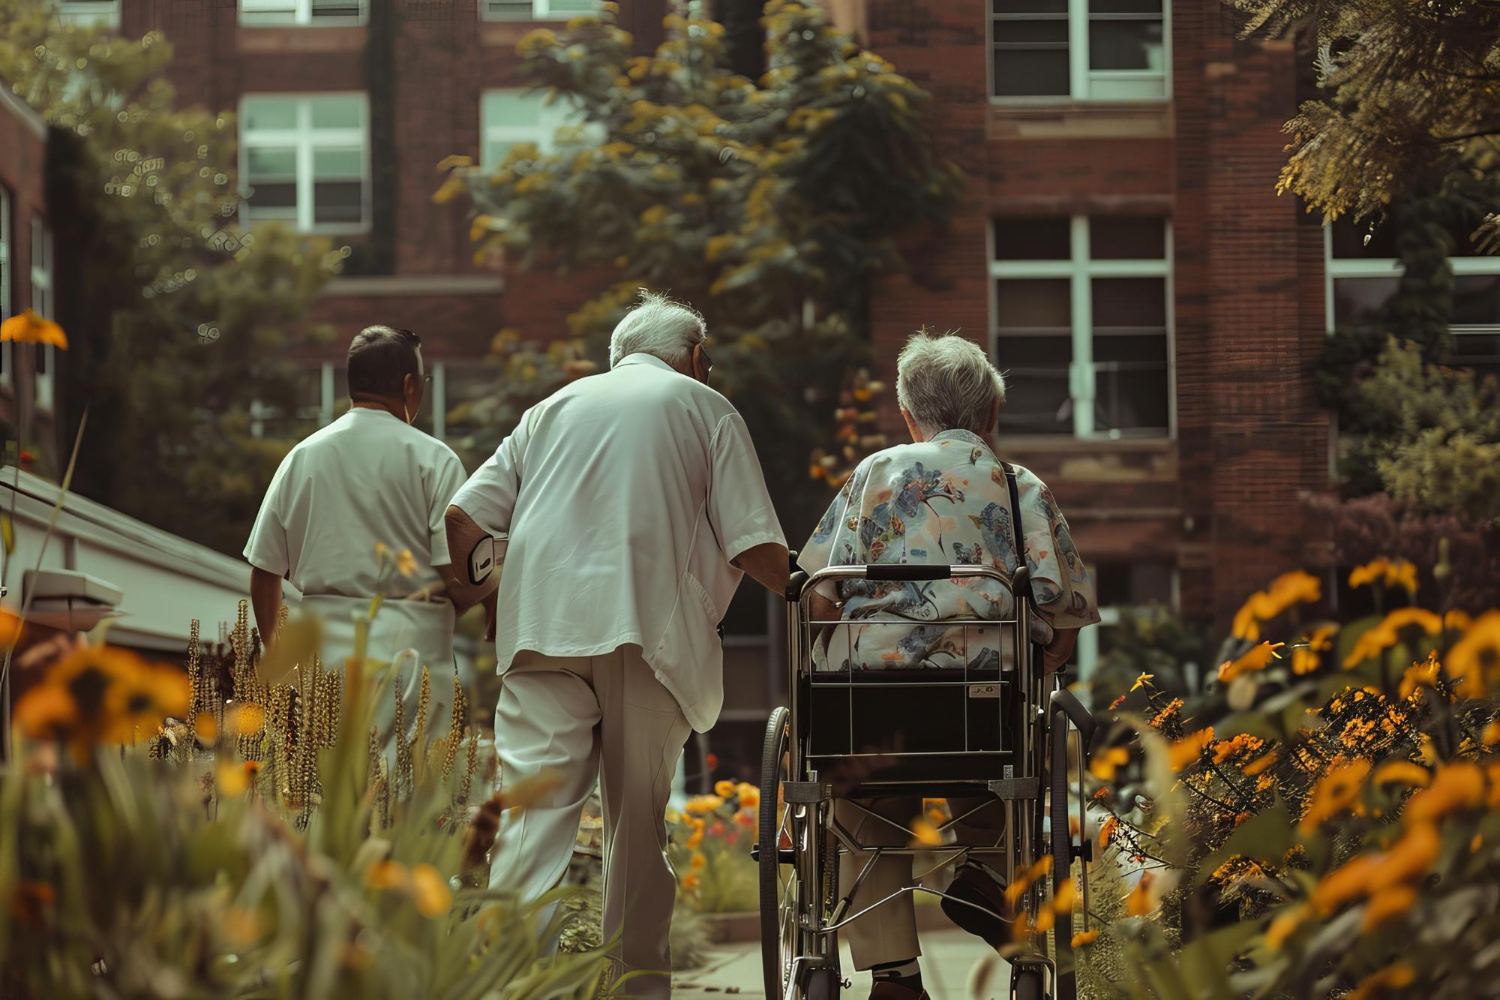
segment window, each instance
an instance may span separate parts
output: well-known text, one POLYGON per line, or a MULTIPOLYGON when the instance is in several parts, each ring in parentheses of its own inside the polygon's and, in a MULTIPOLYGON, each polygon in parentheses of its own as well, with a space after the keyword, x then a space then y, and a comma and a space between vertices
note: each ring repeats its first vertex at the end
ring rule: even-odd
POLYGON ((996 318, 993 342, 995 361, 1007 378, 1007 400, 1001 410, 1000 427, 1019 434, 1071 434, 1079 438, 1163 437, 1172 431, 1170 225, 1160 217, 1127 216, 1000 218, 994 223, 991 272, 995 282, 996 318))
POLYGON ((1073 661, 1081 679, 1087 679, 1094 671, 1101 656, 1115 648, 1118 634, 1116 630, 1130 611, 1151 604, 1163 605, 1175 612, 1180 606, 1180 589, 1177 569, 1173 564, 1133 559, 1123 562, 1100 562, 1091 566, 1101 618, 1097 626, 1081 629, 1073 661))
POLYGON ((323 26, 357 25, 364 23, 366 12, 366 0, 240 0, 240 24, 248 26, 300 25, 323 26))
MULTIPOLYGON (((8 190, 0 185, 0 321, 12 315, 11 292, 11 258, 10 251, 11 227, 10 196, 8 190)), ((0 386, 8 387, 12 385, 12 373, 13 356, 11 342, 4 342, 0 347, 0 386)))
POLYGON ((597 13, 599 6, 598 0, 479 0, 480 18, 487 20, 561 20, 577 16, 597 13))
POLYGON ((327 94, 311 96, 254 95, 243 98, 241 120, 241 178, 248 194, 243 216, 247 225, 275 220, 293 223, 299 231, 344 233, 368 229, 369 158, 366 96, 362 94, 327 94))
MULTIPOLYGON (((32 308, 45 319, 55 319, 55 299, 52 283, 52 235, 42 220, 33 218, 31 229, 31 260, 32 308)), ((49 344, 33 346, 35 365, 35 404, 38 409, 51 411, 54 405, 55 367, 55 347, 49 344)))
POLYGON ((1168 91, 1168 20, 1164 0, 991 0, 991 94, 1000 98, 1055 98, 1081 100, 1134 100, 1166 98, 1168 91))
POLYGON ((64 23, 82 26, 101 26, 111 28, 119 28, 120 6, 119 0, 58 0, 57 7, 58 16, 64 23))
POLYGON ((572 105, 563 101, 544 103, 546 95, 517 89, 485 90, 481 100, 481 167, 486 171, 496 170, 514 146, 524 143, 535 143, 543 153, 550 153, 558 144, 558 128, 579 124, 577 113, 572 105))
MULTIPOLYGON (((1385 302, 1397 291, 1402 271, 1390 226, 1383 226, 1371 232, 1343 219, 1325 227, 1326 269, 1326 324, 1330 334, 1336 327, 1379 322, 1385 302)), ((1449 365, 1474 369, 1478 373, 1500 375, 1500 255, 1486 255, 1475 250, 1469 237, 1473 226, 1462 226, 1453 233, 1456 250, 1449 260, 1454 276, 1454 296, 1451 322, 1456 344, 1449 365)))

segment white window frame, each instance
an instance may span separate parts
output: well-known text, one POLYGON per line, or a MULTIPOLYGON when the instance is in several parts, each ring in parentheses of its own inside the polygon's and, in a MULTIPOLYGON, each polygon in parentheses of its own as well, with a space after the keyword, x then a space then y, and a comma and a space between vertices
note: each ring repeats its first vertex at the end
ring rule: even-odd
MULTIPOLYGON (((1335 310, 1335 282, 1340 279, 1383 278, 1400 277, 1405 271, 1398 258, 1335 258, 1333 251, 1331 226, 1325 225, 1323 229, 1325 272, 1325 330, 1330 335, 1334 333, 1337 325, 1335 310)), ((1468 275, 1489 276, 1500 275, 1500 255, 1474 255, 1470 256, 1449 256, 1448 262, 1455 277, 1468 275)), ((1500 333, 1500 327, 1486 325, 1454 324, 1450 328, 1455 336, 1462 336, 1467 333, 1486 334, 1500 333)))
MULTIPOLYGON (((361 91, 331 91, 315 93, 248 93, 241 96, 240 111, 239 173, 248 200, 248 168, 249 150, 254 147, 294 148, 295 153, 296 214, 295 225, 298 232, 314 234, 350 234, 368 232, 371 226, 371 160, 368 95, 361 91), (361 220, 356 224, 315 224, 314 151, 321 147, 345 148, 357 146, 361 149, 362 189, 361 220), (356 96, 360 98, 361 123, 358 128, 313 128, 311 121, 312 99, 330 96, 356 96), (296 125, 289 129, 259 129, 252 131, 246 129, 245 105, 248 100, 265 98, 285 99, 296 104, 296 125)), ((241 225, 246 228, 251 226, 248 201, 241 207, 241 225)))
POLYGON ((1000 20, 1061 20, 1060 16, 1029 18, 1025 15, 1007 17, 994 14, 991 6, 987 5, 985 14, 987 87, 991 102, 997 104, 1067 103, 1088 101, 1109 102, 1167 102, 1172 97, 1172 5, 1170 0, 1162 0, 1162 70, 1090 70, 1089 20, 1145 19, 1114 15, 1091 15, 1088 0, 1068 0, 1067 25, 1067 45, 1070 93, 1055 95, 998 95, 994 94, 995 66, 995 21, 1000 20), (1127 92, 1152 84, 1160 81, 1160 93, 1127 92))
POLYGON ((478 0, 479 17, 483 21, 509 22, 524 21, 566 20, 573 17, 595 14, 599 11, 599 3, 590 1, 586 5, 570 4, 568 0, 492 0, 478 0))
MULTIPOLYGON (((9 190, 0 184, 0 321, 12 315, 11 280, 12 258, 11 251, 11 200, 9 190)), ((13 356, 12 344, 7 341, 0 344, 0 386, 10 388, 13 384, 12 374, 13 356)))
POLYGON ((118 29, 120 22, 120 0, 57 0, 57 14, 62 23, 88 27, 97 25, 112 29, 118 29))
MULTIPOLYGON (((1096 278, 1164 278, 1166 339, 1167 421, 1165 440, 1175 440, 1177 433, 1175 347, 1174 233, 1171 218, 1164 218, 1164 253, 1162 259, 1094 260, 1090 257, 1089 214, 1075 214, 1070 217, 1070 259, 1030 261, 996 259, 993 221, 988 228, 987 248, 990 261, 990 298, 991 316, 989 342, 991 358, 1002 358, 997 283, 1001 280, 1030 279, 1068 279, 1070 283, 1071 357, 1069 368, 1069 395, 1073 402, 1073 438, 1089 440, 1113 440, 1138 439, 1116 429, 1105 432, 1094 431, 1094 404, 1097 398, 1093 355, 1092 280, 1096 278)), ((1141 437, 1148 440, 1162 440, 1157 437, 1141 437)))
POLYGON ((330 17, 314 18, 313 13, 313 0, 240 0, 238 20, 241 25, 253 27, 307 26, 312 27, 338 27, 367 24, 369 0, 358 0, 359 12, 355 17, 330 17), (247 24, 244 16, 248 14, 286 14, 286 20, 252 22, 247 24))
MULTIPOLYGON (((1099 623, 1079 630, 1075 650, 1074 658, 1079 680, 1086 681, 1096 672, 1100 654, 1101 629, 1121 625, 1124 610, 1136 605, 1108 605, 1099 609, 1101 619, 1099 623)), ((1181 614, 1181 579, 1179 567, 1171 566, 1169 574, 1169 596, 1168 607, 1175 614, 1181 614)))
POLYGON ((488 88, 481 92, 479 113, 480 125, 480 143, 479 156, 481 169, 487 173, 498 169, 499 163, 486 161, 486 152, 491 142, 534 143, 544 155, 555 151, 557 130, 568 125, 572 106, 560 99, 543 104, 545 93, 534 94, 539 104, 540 120, 537 125, 515 125, 491 124, 486 117, 486 108, 491 95, 511 94, 529 96, 525 88, 488 88))
MULTIPOLYGON (((31 222, 31 306, 43 318, 55 321, 53 278, 53 241, 51 231, 42 219, 34 217, 31 222)), ((56 373, 56 350, 53 344, 35 345, 35 350, 43 352, 45 372, 34 374, 35 405, 38 410, 49 412, 54 409, 56 373)))

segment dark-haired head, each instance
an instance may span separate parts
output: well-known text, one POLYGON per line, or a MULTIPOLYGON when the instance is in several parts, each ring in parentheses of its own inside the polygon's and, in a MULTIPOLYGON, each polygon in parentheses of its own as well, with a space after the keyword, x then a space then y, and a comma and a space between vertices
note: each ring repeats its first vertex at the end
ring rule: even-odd
POLYGON ((422 358, 420 338, 410 330, 375 325, 366 328, 354 337, 347 356, 347 373, 350 396, 354 403, 384 408, 410 422, 420 408, 426 376, 422 358))

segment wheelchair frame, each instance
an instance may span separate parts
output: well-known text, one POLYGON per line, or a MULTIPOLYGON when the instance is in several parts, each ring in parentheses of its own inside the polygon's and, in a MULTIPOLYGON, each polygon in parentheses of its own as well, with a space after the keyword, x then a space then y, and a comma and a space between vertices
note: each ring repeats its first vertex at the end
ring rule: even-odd
MULTIPOLYGON (((1051 880, 1035 879, 1000 919, 1012 925, 1024 913, 1030 928, 1072 871, 1072 860, 1082 859, 1084 929, 1089 923, 1087 866, 1092 854, 1085 822, 1084 764, 1094 720, 1072 693, 1055 685, 1034 660, 1028 569, 1022 565, 1013 575, 992 566, 880 564, 829 567, 810 575, 794 571, 787 590, 788 706, 774 709, 768 721, 763 752, 758 845, 762 953, 767 996, 791 1000, 834 1000, 843 986, 837 942, 839 929, 904 895, 923 891, 969 907, 976 905, 919 883, 930 873, 973 856, 1002 854, 1007 886, 1045 855, 1053 857, 1051 880), (964 626, 964 666, 962 680, 900 681, 893 685, 906 688, 964 687, 963 751, 882 750, 872 754, 855 752, 854 689, 884 687, 879 679, 814 682, 813 629, 939 624, 964 626), (1013 596, 1013 618, 919 621, 901 617, 811 620, 808 606, 819 582, 844 580, 929 581, 986 576, 1001 583, 1013 596), (853 800, 893 794, 920 796, 925 794, 991 796, 1003 804, 1005 846, 961 843, 901 848, 861 844, 833 817, 834 802, 845 801, 894 828, 900 826, 853 800), (996 670, 1001 747, 995 750, 970 750, 969 698, 992 696, 989 691, 973 692, 988 679, 969 680, 968 629, 1011 626, 1013 662, 996 670), (811 753, 813 691, 846 682, 849 690, 849 755, 811 753), (931 854, 941 859, 898 891, 852 913, 852 899, 880 857, 931 854), (1068 733, 1077 729, 1079 840, 1075 843, 1068 821, 1068 733), (838 866, 856 850, 867 855, 847 894, 839 896, 838 866), (825 768, 852 762, 853 779, 831 780, 825 768), (1050 806, 1055 818, 1046 837, 1042 821, 1050 806), (958 768, 964 776, 954 777, 944 767, 958 768)), ((1022 952, 1012 956, 1011 998, 1075 1000, 1076 986, 1071 953, 1072 908, 1055 915, 1051 951, 1045 931, 1021 936, 1022 952)), ((943 833, 983 806, 944 822, 943 833)))

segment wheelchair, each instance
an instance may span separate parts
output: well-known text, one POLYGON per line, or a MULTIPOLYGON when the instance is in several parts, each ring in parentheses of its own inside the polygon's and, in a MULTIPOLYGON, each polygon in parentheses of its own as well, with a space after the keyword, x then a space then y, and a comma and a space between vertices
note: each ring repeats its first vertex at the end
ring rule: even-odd
MULTIPOLYGON (((1030 638, 1029 576, 1024 564, 1013 574, 987 566, 891 564, 828 567, 813 574, 795 571, 788 586, 789 704, 770 713, 763 748, 758 840, 754 853, 759 871, 761 937, 766 996, 788 1000, 835 1000, 845 983, 840 970, 838 935, 850 922, 906 894, 927 893, 974 905, 910 879, 901 890, 855 911, 851 900, 880 856, 938 856, 932 871, 988 854, 1011 886, 1047 854, 1052 858, 1050 877, 1037 877, 999 916, 1019 938, 1020 953, 1010 956, 1013 1000, 1075 1000, 1077 987, 1072 962, 1073 912, 1056 913, 1051 935, 1029 931, 1080 860, 1082 867, 1083 928, 1089 928, 1087 866, 1092 846, 1085 827, 1084 761, 1094 720, 1077 698, 1045 673, 1030 638), (815 586, 825 581, 926 581, 992 577, 1015 597, 1011 619, 944 619, 942 625, 964 630, 963 665, 899 669, 813 669, 813 642, 819 630, 883 625, 892 627, 940 624, 893 614, 834 621, 811 620, 809 609, 815 586), (859 843, 835 815, 834 802, 892 796, 993 798, 1001 803, 1006 833, 1002 846, 960 843, 896 848, 859 843), (968 630, 982 627, 1001 637, 999 658, 969 663, 968 630), (1077 750, 1079 839, 1070 832, 1069 733, 1077 750), (846 894, 840 894, 839 866, 856 862, 855 850, 867 859, 846 894)), ((962 816, 938 827, 946 841, 962 816)))

